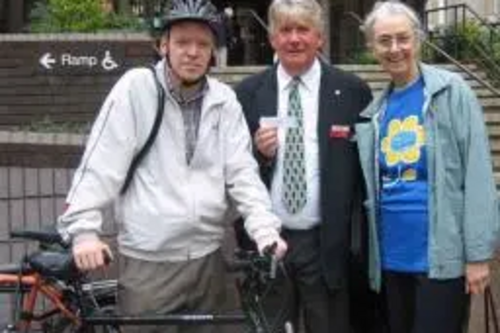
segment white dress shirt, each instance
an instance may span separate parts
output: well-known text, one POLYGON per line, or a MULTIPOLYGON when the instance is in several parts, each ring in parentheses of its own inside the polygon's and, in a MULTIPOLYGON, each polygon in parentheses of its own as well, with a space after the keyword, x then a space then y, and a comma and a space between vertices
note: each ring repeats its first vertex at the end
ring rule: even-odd
POLYGON ((278 135, 279 146, 277 154, 277 163, 271 186, 271 194, 274 212, 282 219, 283 227, 291 229, 309 229, 320 223, 319 184, 320 179, 319 162, 319 152, 317 132, 317 128, 321 67, 319 61, 316 59, 311 68, 300 76, 299 91, 303 113, 304 135, 307 190, 307 201, 302 210, 295 214, 290 214, 284 205, 282 200, 284 148, 285 144, 286 128, 290 123, 294 123, 293 119, 289 119, 287 115, 288 111, 288 101, 290 88, 290 84, 293 79, 284 69, 281 65, 278 65, 277 73, 278 87, 278 109, 277 116, 279 120, 278 135))

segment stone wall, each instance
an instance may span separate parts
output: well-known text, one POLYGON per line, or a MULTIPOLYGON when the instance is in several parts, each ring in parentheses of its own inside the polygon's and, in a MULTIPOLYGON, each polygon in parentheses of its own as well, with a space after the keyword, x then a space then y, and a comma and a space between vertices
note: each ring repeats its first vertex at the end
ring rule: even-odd
POLYGON ((24 125, 45 119, 55 122, 90 122, 99 108, 104 98, 118 78, 129 68, 146 64, 154 60, 155 53, 151 39, 146 34, 52 34, 44 35, 20 34, 0 35, 0 128, 15 125, 24 125))

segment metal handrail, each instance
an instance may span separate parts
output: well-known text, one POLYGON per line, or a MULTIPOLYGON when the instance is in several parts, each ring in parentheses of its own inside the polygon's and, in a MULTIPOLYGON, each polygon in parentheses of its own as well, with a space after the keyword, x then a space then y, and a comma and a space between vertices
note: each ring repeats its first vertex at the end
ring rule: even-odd
POLYGON ((268 27, 264 21, 255 11, 255 10, 248 8, 246 8, 241 10, 242 13, 248 12, 259 24, 268 34, 270 31, 268 27))
POLYGON ((357 38, 357 37, 353 40, 351 40, 346 53, 344 54, 345 60, 350 63, 354 63, 357 59, 355 56, 357 52, 367 49, 365 43, 359 41, 364 40, 363 25, 363 21, 360 15, 353 11, 345 11, 342 16, 341 20, 344 21, 344 19, 349 19, 359 26, 359 33, 362 38, 357 38), (355 54, 351 54, 354 50, 355 54))
POLYGON ((486 51, 482 48, 475 44, 470 44, 471 47, 474 48, 477 53, 479 53, 483 61, 488 63, 488 67, 490 70, 489 72, 490 76, 493 72, 496 80, 500 79, 500 65, 496 62, 490 57, 488 55, 486 51), (492 72, 491 70, 492 68, 493 70, 492 72))
MULTIPOLYGON (((500 90, 496 89, 495 87, 475 73, 475 72, 471 70, 466 66, 435 44, 428 40, 423 41, 424 44, 440 54, 449 61, 455 65, 463 71, 472 77, 484 87, 489 90, 498 97, 500 97, 500 90)), ((360 28, 362 31, 363 22, 361 18, 356 13, 352 12, 346 12, 345 15, 354 19, 358 22, 360 28)))
MULTIPOLYGON (((425 16, 426 26, 428 26, 428 16, 432 13, 453 11, 454 15, 454 25, 457 26, 459 21, 464 28, 467 23, 467 14, 471 14, 474 21, 479 23, 483 27, 487 29, 489 36, 490 44, 489 46, 491 47, 494 37, 497 41, 500 36, 496 28, 482 17, 472 8, 467 4, 458 4, 456 5, 452 5, 439 7, 427 10, 425 16), (461 12, 461 20, 459 20, 459 16, 459 12, 461 12)), ((484 47, 488 49, 488 44, 484 47)))
POLYGON ((487 21, 471 7, 467 4, 463 3, 461 4, 444 6, 440 7, 438 7, 426 10, 426 13, 430 13, 442 11, 447 11, 451 9, 457 9, 462 8, 473 15, 475 19, 481 23, 482 25, 487 27, 492 34, 499 35, 496 28, 490 23, 487 21))
POLYGON ((473 71, 466 66, 433 43, 427 40, 423 40, 425 45, 430 47, 434 50, 438 52, 448 60, 472 77, 482 85, 493 93, 498 97, 500 97, 500 91, 490 84, 490 83, 479 76, 473 71))
MULTIPOLYGON (((429 14, 445 11, 446 12, 452 10, 454 14, 454 23, 455 30, 460 23, 464 28, 467 23, 467 14, 471 14, 475 22, 477 22, 488 30, 489 36, 489 45, 482 43, 481 40, 467 41, 468 43, 467 47, 471 48, 476 56, 473 62, 483 69, 487 69, 488 76, 495 82, 499 82, 500 74, 500 67, 487 50, 492 51, 493 39, 494 38, 498 39, 500 37, 494 26, 493 26, 483 18, 467 4, 457 4, 430 9, 426 11, 425 19, 427 26, 429 22, 429 14), (459 12, 461 16, 459 19, 459 12)), ((449 60, 450 55, 446 56, 443 52, 437 51, 442 55, 449 60)), ((436 51, 437 44, 430 47, 436 51)), ((456 47, 460 47, 460 44, 456 43, 456 47)), ((495 93, 497 96, 497 89, 495 88, 495 93)), ((482 83, 483 80, 477 80, 482 83)), ((492 85, 488 82, 486 85, 492 85)), ((487 88, 491 91, 493 89, 487 88)))
POLYGON ((344 16, 347 17, 353 18, 359 25, 360 30, 362 31, 363 25, 363 21, 361 17, 356 12, 350 11, 346 11, 345 13, 344 11, 344 16))

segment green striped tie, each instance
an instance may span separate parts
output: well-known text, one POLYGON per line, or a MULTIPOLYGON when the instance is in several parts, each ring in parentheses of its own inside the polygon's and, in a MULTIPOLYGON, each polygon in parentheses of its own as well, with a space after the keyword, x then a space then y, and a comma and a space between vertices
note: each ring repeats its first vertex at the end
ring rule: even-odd
POLYGON ((283 185, 282 198, 285 206, 289 213, 294 214, 300 211, 306 203, 307 197, 307 185, 305 177, 304 135, 302 111, 301 101, 299 91, 300 78, 294 78, 290 85, 288 112, 288 116, 290 120, 289 125, 293 122, 293 126, 288 126, 286 132, 283 167, 283 185))

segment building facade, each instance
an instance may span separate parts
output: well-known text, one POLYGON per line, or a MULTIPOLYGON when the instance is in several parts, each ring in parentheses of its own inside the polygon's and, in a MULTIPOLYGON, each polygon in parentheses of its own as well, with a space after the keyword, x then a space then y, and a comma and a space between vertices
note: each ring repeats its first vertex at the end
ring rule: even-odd
POLYGON ((486 22, 496 25, 500 24, 500 0, 428 0, 427 11, 428 29, 433 30, 439 27, 447 26, 463 19, 476 19, 480 18, 486 22))
MULTIPOLYGON (((232 53, 230 48, 229 65, 247 65, 271 63, 273 53, 268 43, 267 20, 267 8, 272 0, 212 0, 221 11, 230 6, 233 14, 231 27, 232 53)), ((324 53, 333 63, 348 62, 356 62, 356 53, 364 48, 364 41, 359 26, 359 18, 363 18, 373 5, 376 0, 318 0, 325 10, 327 26, 326 31, 327 38, 324 53)), ((422 17, 427 19, 429 28, 446 25, 456 19, 457 14, 453 11, 453 7, 465 2, 476 14, 492 23, 499 23, 498 16, 500 12, 500 0, 406 0, 405 2, 411 5, 420 13, 422 17), (431 11, 436 8, 448 8, 447 10, 431 11), (431 10, 426 16, 425 9, 431 10)), ((29 25, 29 13, 36 2, 42 0, 0 0, 0 33, 26 32, 29 25)), ((145 18, 156 15, 167 6, 169 0, 101 0, 109 8, 116 11, 132 13, 145 18)))

